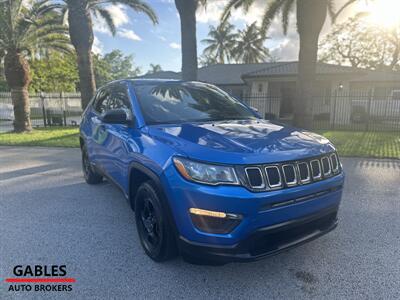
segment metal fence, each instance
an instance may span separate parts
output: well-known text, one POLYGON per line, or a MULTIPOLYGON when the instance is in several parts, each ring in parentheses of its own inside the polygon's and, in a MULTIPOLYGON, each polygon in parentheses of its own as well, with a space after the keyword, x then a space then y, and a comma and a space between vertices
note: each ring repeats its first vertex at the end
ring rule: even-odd
MULTIPOLYGON (((339 92, 338 91, 325 95, 315 96, 312 101, 313 129, 318 130, 330 130, 373 131, 400 131, 400 90, 390 90, 385 92, 363 91, 339 92)), ((296 98, 289 99, 278 96, 273 96, 266 94, 252 94, 244 97, 244 101, 253 107, 257 109, 260 115, 267 119, 274 119, 286 123, 291 123, 293 119, 294 102, 296 98)))
MULTIPOLYGON (((313 122, 313 128, 317 130, 330 130, 379 131, 400 131, 400 90, 391 90, 379 93, 372 91, 366 92, 362 91, 340 92, 335 92, 314 97, 312 106, 313 122)), ((82 111, 80 93, 39 93, 30 95, 31 117, 32 127, 63 126, 75 126, 80 124, 82 111)), ((259 114, 267 119, 278 120, 285 123, 291 123, 293 119, 293 113, 295 97, 291 99, 265 94, 252 94, 244 97, 244 101, 258 110, 259 114)), ((0 131, 12 130, 14 117, 11 93, 0 93, 0 131)))
MULTIPOLYGON (((30 93, 30 103, 31 121, 33 127, 62 126, 76 126, 80 124, 82 111, 80 93, 30 93)), ((12 128, 14 119, 13 106, 10 92, 4 92, 0 94, 0 130, 4 131, 12 128)))

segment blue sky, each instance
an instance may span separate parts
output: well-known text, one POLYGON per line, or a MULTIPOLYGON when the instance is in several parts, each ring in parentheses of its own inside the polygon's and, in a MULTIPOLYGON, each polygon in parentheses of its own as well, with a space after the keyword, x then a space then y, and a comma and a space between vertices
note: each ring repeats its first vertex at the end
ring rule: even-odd
MULTIPOLYGON (((161 65, 164 70, 180 71, 181 67, 180 32, 180 23, 178 14, 173 0, 149 0, 148 2, 158 14, 159 24, 154 26, 146 16, 135 12, 128 8, 121 5, 107 6, 114 18, 118 31, 117 35, 113 37, 109 34, 101 20, 94 20, 95 40, 94 51, 103 54, 118 48, 126 54, 134 54, 135 62, 145 73, 148 69, 150 63, 161 65)), ((269 38, 265 44, 278 60, 296 60, 298 51, 298 40, 294 21, 292 17, 292 24, 287 36, 283 36, 279 21, 274 22, 269 33, 269 38)), ((210 0, 206 10, 200 7, 197 14, 197 28, 198 54, 200 55, 204 47, 200 41, 206 37, 209 30, 209 25, 217 25, 220 14, 227 0, 210 0)), ((239 9, 232 14, 231 22, 239 29, 259 19, 265 0, 259 0, 246 14, 239 9)), ((326 31, 330 28, 328 23, 323 30, 326 31)))

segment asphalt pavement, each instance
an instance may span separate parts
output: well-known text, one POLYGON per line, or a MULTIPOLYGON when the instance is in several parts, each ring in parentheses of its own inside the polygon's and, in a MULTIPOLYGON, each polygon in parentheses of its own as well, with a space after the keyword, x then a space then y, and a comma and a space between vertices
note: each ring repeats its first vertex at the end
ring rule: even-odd
POLYGON ((0 299, 18 298, 23 299, 65 298, 72 299, 169 299, 177 298, 200 299, 230 298, 263 299, 400 299, 400 161, 350 158, 342 159, 347 176, 343 200, 339 215, 340 223, 336 230, 310 243, 276 256, 254 263, 234 263, 219 267, 190 265, 179 258, 166 263, 158 264, 150 260, 143 252, 136 231, 133 214, 121 192, 109 183, 92 186, 85 184, 81 173, 79 149, 11 147, 0 147, 0 299), (70 292, 14 292, 8 291, 10 284, 3 280, 13 276, 12 271, 15 265, 66 265, 68 277, 77 279, 70 292))

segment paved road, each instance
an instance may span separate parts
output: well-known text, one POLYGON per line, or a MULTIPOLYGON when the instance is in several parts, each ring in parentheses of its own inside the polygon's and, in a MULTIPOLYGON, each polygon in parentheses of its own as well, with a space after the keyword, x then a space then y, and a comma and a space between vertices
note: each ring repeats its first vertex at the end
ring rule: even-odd
POLYGON ((8 284, 0 281, 0 300, 14 296, 43 298, 70 297, 82 299, 103 298, 207 298, 322 299, 400 299, 400 161, 361 159, 343 159, 348 178, 340 214, 340 226, 333 232, 317 240, 283 254, 259 262, 243 264, 230 264, 220 267, 196 266, 188 264, 179 259, 163 264, 156 264, 147 258, 140 247, 132 214, 125 199, 116 188, 107 183, 96 186, 89 186, 83 182, 80 169, 80 152, 75 149, 19 148, 0 147, 0 278, 11 276, 12 268, 18 264, 67 264, 68 275, 77 279, 72 292, 57 293, 7 292, 8 284))

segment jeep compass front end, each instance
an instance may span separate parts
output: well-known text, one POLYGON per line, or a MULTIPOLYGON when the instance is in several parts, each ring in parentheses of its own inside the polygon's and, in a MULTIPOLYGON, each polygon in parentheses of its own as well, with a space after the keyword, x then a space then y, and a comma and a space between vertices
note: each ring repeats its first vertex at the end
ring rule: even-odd
POLYGON ((289 249, 314 239, 334 229, 337 224, 337 214, 342 194, 344 175, 335 147, 326 139, 311 132, 263 120, 245 104, 237 100, 215 86, 202 83, 165 80, 121 80, 110 84, 100 89, 85 111, 81 127, 81 143, 84 173, 87 183, 98 183, 105 177, 118 186, 126 196, 135 212, 138 233, 145 252, 154 260, 163 261, 179 253, 188 260, 222 262, 255 260, 289 249))

